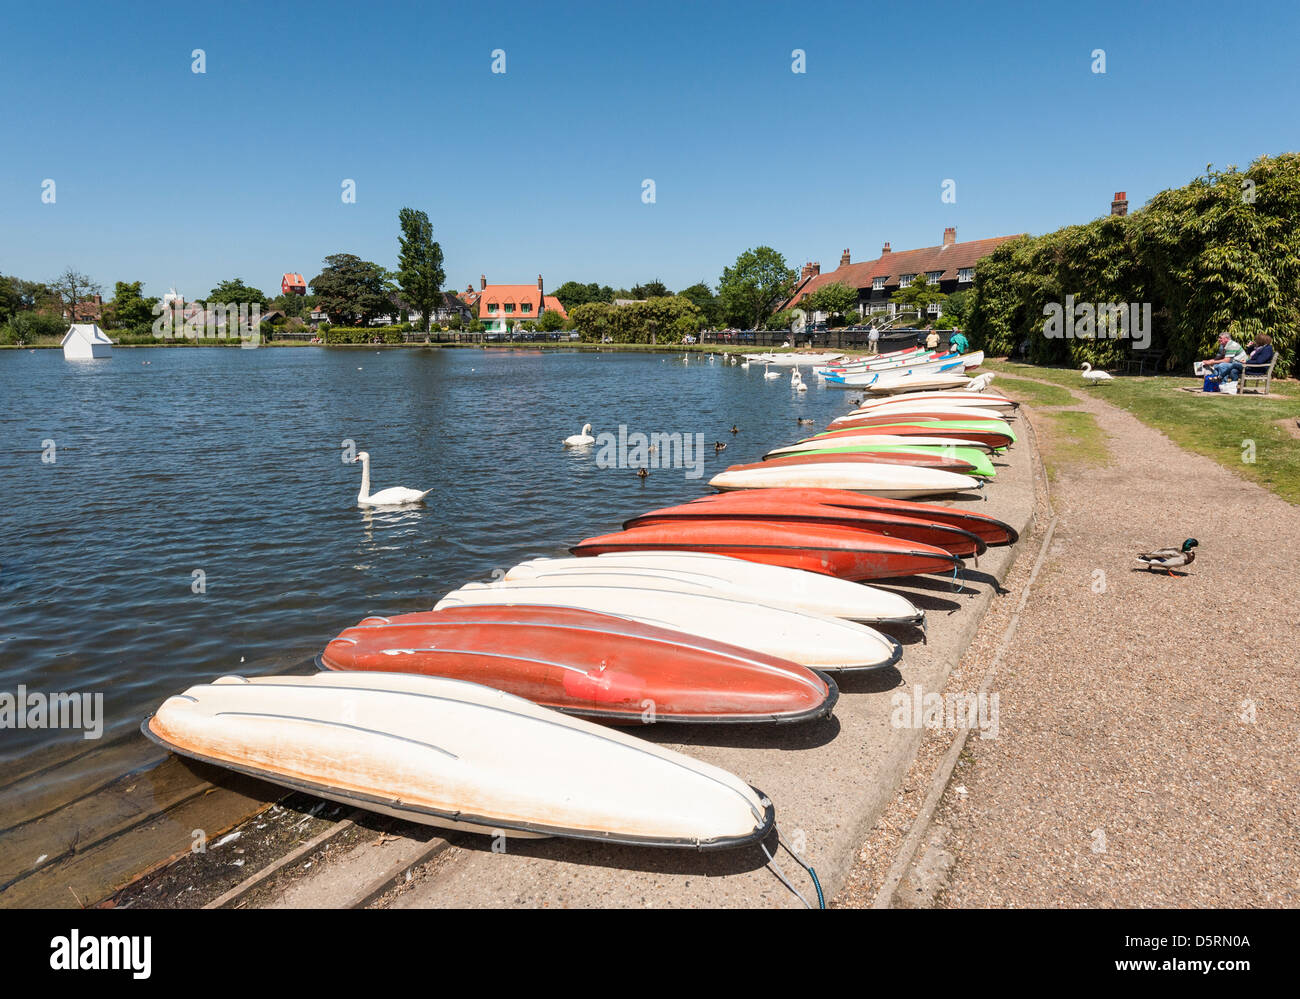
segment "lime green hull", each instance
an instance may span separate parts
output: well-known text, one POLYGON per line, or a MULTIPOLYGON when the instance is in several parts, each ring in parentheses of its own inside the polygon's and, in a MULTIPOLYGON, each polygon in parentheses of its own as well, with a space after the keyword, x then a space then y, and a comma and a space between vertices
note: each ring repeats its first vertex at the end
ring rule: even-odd
POLYGON ((886 445, 829 447, 797 452, 801 455, 819 454, 887 452, 891 453, 908 452, 942 455, 966 462, 974 468, 971 474, 992 479, 997 474, 988 453, 976 448, 923 445, 890 444, 886 445))

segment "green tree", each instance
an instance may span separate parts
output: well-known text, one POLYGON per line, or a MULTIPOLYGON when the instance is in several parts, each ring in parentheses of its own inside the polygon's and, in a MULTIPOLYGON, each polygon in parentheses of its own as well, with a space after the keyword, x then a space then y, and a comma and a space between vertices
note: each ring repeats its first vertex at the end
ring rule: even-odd
POLYGON ((748 328, 759 328, 781 303, 790 297, 796 278, 796 272, 787 266, 783 256, 771 247, 761 246, 741 253, 732 267, 725 268, 719 284, 719 297, 723 312, 730 323, 748 328))
POLYGON ((100 293, 100 285, 94 282, 88 276, 70 267, 48 284, 52 293, 60 302, 70 321, 75 321, 76 317, 74 306, 100 293))
POLYGON ((114 298, 105 311, 105 322, 112 328, 120 329, 143 335, 150 332, 154 318, 154 308, 160 300, 155 297, 144 298, 142 294, 142 282, 119 282, 115 283, 114 298))
POLYGON ((352 254, 340 253, 324 257, 325 268, 310 283, 319 304, 330 316, 333 323, 343 325, 365 325, 373 318, 391 310, 392 285, 387 271, 377 264, 362 259, 352 254))
POLYGON ((713 291, 706 282, 701 281, 679 292, 679 296, 687 299, 699 309, 707 325, 712 326, 718 325, 722 317, 719 302, 713 291))
POLYGON ((578 282, 568 281, 563 284, 552 293, 564 306, 566 310, 570 310, 577 306, 594 302, 612 302, 614 296, 613 289, 608 286, 601 286, 596 283, 583 284, 578 282))
POLYGON ((831 316, 846 317, 856 312, 858 301, 858 289, 841 282, 824 284, 798 304, 807 313, 819 311, 831 316))
POLYGON ((443 266, 443 252, 438 242, 433 240, 433 229, 426 212, 403 207, 399 212, 400 232, 397 280, 402 298, 422 314, 425 330, 429 331, 435 309, 441 301, 441 287, 446 278, 443 266))
POLYGON ((248 304, 259 303, 264 305, 267 301, 266 297, 261 290, 247 285, 239 278, 222 280, 215 288, 211 290, 206 300, 206 304, 248 304))
POLYGON ((564 328, 564 319, 557 310, 549 309, 542 314, 537 324, 538 330, 545 332, 557 332, 564 328))
POLYGON ((659 279, 655 279, 643 285, 639 284, 632 289, 632 297, 638 299, 647 299, 657 297, 669 297, 673 294, 659 279))
POLYGON ((52 293, 47 285, 10 276, 0 275, 0 323, 18 313, 36 309, 40 303, 49 299, 52 293))

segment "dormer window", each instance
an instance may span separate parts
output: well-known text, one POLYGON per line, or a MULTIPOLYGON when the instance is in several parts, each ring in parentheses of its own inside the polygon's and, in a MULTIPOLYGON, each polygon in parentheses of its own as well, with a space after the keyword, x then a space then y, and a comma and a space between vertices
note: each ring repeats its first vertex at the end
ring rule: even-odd
POLYGON ((495 314, 498 310, 498 305, 494 303, 488 305, 488 312, 491 314, 495 314))
POLYGON ((515 312, 515 304, 512 302, 508 302, 504 304, 504 309, 505 313, 509 314, 515 312))
POLYGON ((873 291, 880 291, 884 290, 886 277, 873 277, 872 286, 873 291))
POLYGON ((928 272, 928 284, 933 285, 939 285, 943 271, 935 271, 933 272, 928 272))
POLYGON ((968 283, 974 280, 974 267, 966 267, 964 268, 960 268, 958 272, 958 279, 959 283, 968 283))
POLYGON ((904 289, 910 287, 911 284, 916 276, 916 274, 904 274, 900 276, 900 282, 899 286, 904 289))

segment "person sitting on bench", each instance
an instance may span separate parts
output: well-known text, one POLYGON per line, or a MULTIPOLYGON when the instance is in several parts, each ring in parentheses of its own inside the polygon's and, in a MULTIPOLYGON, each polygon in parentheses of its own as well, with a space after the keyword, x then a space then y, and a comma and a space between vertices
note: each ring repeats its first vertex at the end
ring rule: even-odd
POLYGON ((1231 338, 1229 333, 1224 332, 1218 335, 1218 345, 1215 355, 1211 358, 1196 362, 1201 366, 1197 371, 1197 375, 1207 368, 1212 371, 1217 365, 1245 356, 1245 352, 1241 345, 1231 338))
POLYGON ((1262 332, 1251 345, 1251 351, 1248 357, 1228 360, 1215 366, 1213 376, 1216 380, 1233 382, 1239 379, 1245 366, 1267 366, 1272 359, 1274 352, 1270 335, 1262 332))

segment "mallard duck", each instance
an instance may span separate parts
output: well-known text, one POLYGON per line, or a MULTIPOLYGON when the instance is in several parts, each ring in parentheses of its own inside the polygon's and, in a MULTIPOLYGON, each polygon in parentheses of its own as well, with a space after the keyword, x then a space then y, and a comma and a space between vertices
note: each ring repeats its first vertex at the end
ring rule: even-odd
POLYGON ((797 424, 802 425, 814 425, 815 421, 811 418, 798 418, 797 416, 796 420, 797 424))
POLYGON ((637 473, 638 477, 643 479, 648 477, 649 473, 647 468, 643 466, 639 469, 637 473))
POLYGON ((733 426, 731 429, 731 433, 734 435, 739 433, 737 425, 733 424, 733 426))
POLYGON ((1193 538, 1187 538, 1180 548, 1164 548, 1138 554, 1136 559, 1150 570, 1163 569, 1168 576, 1172 568, 1187 566, 1194 561, 1195 553, 1192 549, 1198 546, 1199 542, 1193 538))
POLYGON ((727 444, 720 442, 715 442, 715 452, 720 452, 726 449, 727 444))

